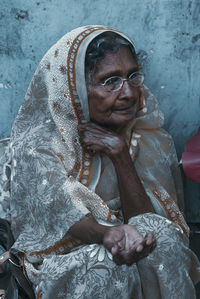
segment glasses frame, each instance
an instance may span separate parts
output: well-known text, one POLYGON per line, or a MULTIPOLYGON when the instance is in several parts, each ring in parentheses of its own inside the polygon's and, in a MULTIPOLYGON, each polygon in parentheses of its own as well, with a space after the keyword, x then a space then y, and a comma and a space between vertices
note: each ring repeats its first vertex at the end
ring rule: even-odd
MULTIPOLYGON (((126 81, 133 87, 138 87, 142 85, 144 80, 144 73, 140 71, 135 72, 131 73, 129 77, 126 79, 119 76, 112 76, 106 79, 104 83, 101 83, 102 87, 103 85, 105 89, 106 89, 106 82, 109 82, 107 81, 113 78, 117 78, 121 79, 121 83, 119 87, 119 88, 113 90, 105 90, 108 92, 115 92, 120 91, 123 87, 125 81, 126 81), (141 78, 141 83, 137 85, 131 85, 130 78, 133 74, 137 74, 141 76, 142 80, 141 78)), ((134 79, 133 80, 134 82, 134 79)))

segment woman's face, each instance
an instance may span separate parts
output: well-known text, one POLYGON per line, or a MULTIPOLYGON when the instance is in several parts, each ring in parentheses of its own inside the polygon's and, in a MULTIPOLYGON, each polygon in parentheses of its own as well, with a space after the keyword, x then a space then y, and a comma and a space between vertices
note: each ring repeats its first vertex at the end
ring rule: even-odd
POLYGON ((89 84, 88 89, 88 97, 90 117, 91 121, 110 128, 115 129, 121 128, 125 126, 134 119, 139 108, 140 87, 132 87, 126 80, 124 83, 122 89, 116 92, 109 92, 105 90, 104 86, 100 85, 108 78, 114 76, 119 76, 125 79, 127 79, 131 73, 139 70, 138 64, 136 63, 130 50, 123 45, 117 53, 108 52, 102 60, 98 63, 96 73, 93 75, 91 84, 89 84))

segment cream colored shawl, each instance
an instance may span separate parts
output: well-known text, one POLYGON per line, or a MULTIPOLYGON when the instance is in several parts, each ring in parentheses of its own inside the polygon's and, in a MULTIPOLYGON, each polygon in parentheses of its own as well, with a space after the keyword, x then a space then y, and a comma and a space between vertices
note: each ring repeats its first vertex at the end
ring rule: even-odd
MULTIPOLYGON (((89 120, 89 116, 84 65, 86 51, 89 43, 98 35, 106 31, 114 31, 129 39, 119 32, 104 26, 86 26, 73 30, 64 36, 49 50, 41 61, 34 75, 12 130, 11 145, 13 158, 11 190, 12 194, 12 227, 16 239, 14 250, 25 252, 29 258, 35 259, 40 255, 51 253, 59 254, 60 244, 65 244, 67 252, 77 243, 67 235, 68 229, 88 213, 92 213, 96 219, 116 223, 120 222, 115 209, 106 203, 113 198, 103 198, 95 192, 101 178, 102 173, 101 168, 102 162, 99 155, 92 157, 84 151, 80 144, 77 129, 78 122, 89 120)), ((171 220, 182 228, 187 235, 188 229, 183 217, 177 206, 177 202, 182 205, 183 201, 179 171, 173 142, 171 138, 161 127, 163 123, 163 115, 159 110, 157 102, 153 95, 144 86, 144 99, 142 109, 138 112, 137 117, 131 125, 123 132, 128 142, 132 158, 145 189, 152 202, 157 213, 171 220)))

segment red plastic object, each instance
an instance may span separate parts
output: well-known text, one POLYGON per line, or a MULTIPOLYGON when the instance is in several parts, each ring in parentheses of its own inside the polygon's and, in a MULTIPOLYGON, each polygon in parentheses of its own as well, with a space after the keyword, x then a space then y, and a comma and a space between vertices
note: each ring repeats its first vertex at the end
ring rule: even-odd
POLYGON ((200 184, 200 127, 196 135, 189 140, 186 144, 186 152, 183 153, 182 158, 182 163, 184 171, 188 178, 192 180, 192 181, 199 182, 200 184))

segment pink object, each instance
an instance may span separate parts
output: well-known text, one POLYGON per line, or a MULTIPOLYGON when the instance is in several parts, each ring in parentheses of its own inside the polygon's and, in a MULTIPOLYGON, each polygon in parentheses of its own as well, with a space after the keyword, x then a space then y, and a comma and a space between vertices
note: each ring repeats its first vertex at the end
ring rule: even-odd
POLYGON ((182 158, 182 163, 184 171, 188 178, 196 182, 200 182, 200 127, 196 135, 189 140, 186 144, 186 152, 183 153, 182 158))

